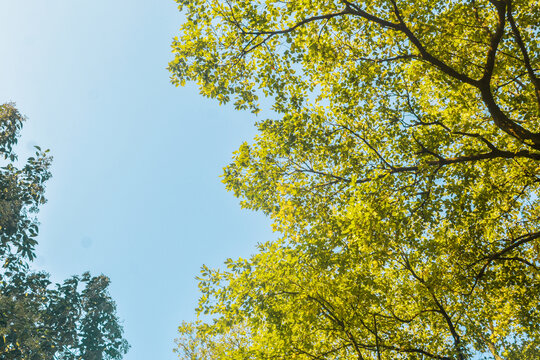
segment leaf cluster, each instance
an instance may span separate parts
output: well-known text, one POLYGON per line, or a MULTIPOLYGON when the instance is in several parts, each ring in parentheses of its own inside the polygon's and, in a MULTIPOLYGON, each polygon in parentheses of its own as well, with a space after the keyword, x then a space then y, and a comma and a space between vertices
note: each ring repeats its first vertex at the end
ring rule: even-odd
POLYGON ((531 0, 432 1, 260 0, 192 0, 178 2, 187 18, 172 46, 175 57, 169 66, 174 84, 196 81, 203 95, 258 113, 264 96, 275 116, 257 123, 259 133, 251 143, 243 143, 224 172, 224 182, 246 208, 266 212, 283 238, 260 246, 253 258, 227 262, 223 271, 205 269, 201 280, 200 316, 211 316, 211 321, 182 325, 179 346, 181 359, 194 359, 206 349, 220 349, 234 359, 469 359, 487 354, 494 359, 536 359, 540 342, 539 172, 540 148, 540 4, 531 0), (238 338, 237 328, 247 329, 233 347, 225 345, 238 338))
POLYGON ((43 151, 37 146, 35 156, 29 158, 21 169, 14 164, 17 157, 13 150, 18 138, 24 119, 12 103, 0 105, 0 155, 7 163, 0 170, 0 270, 0 358, 18 360, 58 359, 69 360, 106 360, 121 359, 129 347, 123 336, 123 329, 116 315, 116 305, 108 293, 109 279, 103 275, 93 277, 88 273, 72 277, 59 284, 52 284, 47 273, 31 271, 30 262, 35 259, 35 247, 37 243, 38 223, 34 214, 46 200, 44 194, 46 181, 52 176, 48 170, 52 160, 47 150, 43 151))

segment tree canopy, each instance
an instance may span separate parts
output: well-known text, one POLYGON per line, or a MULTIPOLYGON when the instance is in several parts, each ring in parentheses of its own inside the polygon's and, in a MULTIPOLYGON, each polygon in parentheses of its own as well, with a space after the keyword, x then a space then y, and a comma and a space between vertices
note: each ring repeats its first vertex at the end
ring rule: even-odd
POLYGON ((51 176, 49 169, 51 158, 47 150, 43 151, 38 147, 35 156, 29 158, 22 168, 16 167, 17 156, 14 151, 24 119, 12 103, 0 105, 0 156, 4 162, 0 170, 0 266, 0 358, 8 360, 37 360, 52 359, 75 360, 120 360, 130 347, 123 337, 123 329, 116 315, 116 305, 108 293, 109 279, 103 275, 93 277, 88 273, 72 277, 59 284, 52 284, 47 273, 32 271, 30 263, 35 257, 35 247, 37 243, 38 225, 36 214, 40 205, 45 204, 45 183, 51 176))
POLYGON ((405 0, 294 0, 176 0, 186 19, 172 45, 175 56, 169 67, 174 85, 196 82, 202 94, 223 103, 232 102, 237 109, 270 115, 257 121, 259 133, 252 143, 242 144, 224 173, 224 182, 246 208, 260 210, 271 217, 282 238, 259 246, 258 253, 248 259, 228 260, 224 269, 203 269, 199 279, 202 294, 197 312, 201 320, 181 325, 177 351, 181 359, 470 359, 485 356, 495 359, 536 359, 540 357, 540 226, 539 222, 540 120, 540 3, 535 0, 405 0))

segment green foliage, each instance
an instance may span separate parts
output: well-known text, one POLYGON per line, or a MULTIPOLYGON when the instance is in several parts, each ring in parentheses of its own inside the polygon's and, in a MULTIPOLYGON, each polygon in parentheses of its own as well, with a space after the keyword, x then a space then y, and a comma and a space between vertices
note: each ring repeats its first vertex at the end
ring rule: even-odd
POLYGON ((0 287, 0 352, 3 359, 88 359, 92 360, 113 359, 121 359, 128 348, 126 341, 122 339, 122 329, 115 314, 116 310, 114 302, 107 293, 108 278, 104 276, 92 277, 87 272, 80 276, 75 276, 51 288, 48 273, 32 273, 23 265, 16 271, 10 270, 2 272, 2 283, 0 287))
POLYGON ((540 357, 540 227, 539 223, 540 145, 540 2, 533 0, 430 1, 426 0, 294 0, 178 0, 186 19, 172 45, 175 58, 169 65, 174 85, 196 81, 203 95, 259 113, 261 96, 271 101, 274 118, 257 122, 259 133, 252 144, 242 145, 223 174, 226 187, 242 200, 242 206, 269 214, 282 239, 259 247, 259 253, 249 259, 229 260, 224 270, 202 269, 199 315, 207 314, 211 320, 181 325, 178 352, 181 359, 468 359, 486 356, 496 359, 536 359, 540 357))
POLYGON ((44 184, 51 176, 48 169, 51 161, 48 150, 44 151, 37 147, 35 156, 29 158, 25 166, 20 169, 16 168, 13 164, 17 157, 12 148, 17 142, 19 134, 24 119, 13 104, 2 104, 0 108, 0 157, 9 162, 0 169, 0 259, 6 258, 10 253, 19 253, 22 257, 31 260, 35 257, 34 248, 37 242, 35 238, 38 233, 37 221, 31 214, 37 212, 39 206, 45 202, 44 193, 44 184))
POLYGON ((34 157, 30 157, 20 170, 13 164, 17 157, 13 151, 24 119, 12 104, 0 105, 0 155, 8 163, 0 169, 0 281, 0 358, 8 360, 40 360, 47 359, 80 360, 106 360, 121 359, 130 347, 122 337, 122 328, 116 316, 116 305, 107 292, 109 280, 105 275, 93 277, 88 273, 65 280, 62 284, 51 285, 48 273, 30 271, 29 262, 35 258, 34 248, 37 243, 38 223, 34 215, 45 201, 44 195, 45 183, 50 177, 49 166, 52 160, 47 151, 42 151, 38 146, 34 157))

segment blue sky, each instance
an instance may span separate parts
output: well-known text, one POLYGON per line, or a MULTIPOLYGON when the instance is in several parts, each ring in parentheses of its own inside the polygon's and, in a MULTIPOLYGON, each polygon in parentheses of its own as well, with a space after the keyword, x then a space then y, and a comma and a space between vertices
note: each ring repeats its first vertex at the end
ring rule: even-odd
POLYGON ((195 279, 203 263, 216 268, 228 257, 247 256, 255 251, 255 243, 273 239, 268 219, 259 214, 240 209, 237 198, 226 192, 220 178, 223 166, 229 163, 233 151, 253 137, 255 117, 201 97, 194 85, 177 89, 169 83, 169 75, 165 68, 172 57, 169 46, 183 19, 172 0, 148 1, 137 0, 93 1, 65 0, 0 0, 0 102, 13 101, 28 118, 19 145, 20 155, 27 156, 35 144, 50 149, 54 158, 52 176, 47 188, 48 202, 38 215, 41 222, 36 268, 48 270, 56 282, 87 270, 95 274, 104 273, 112 278, 111 293, 118 305, 118 313, 124 324, 126 337, 132 346, 125 360, 154 359, 177 359, 172 352, 177 327, 181 321, 193 319, 198 293, 195 279))

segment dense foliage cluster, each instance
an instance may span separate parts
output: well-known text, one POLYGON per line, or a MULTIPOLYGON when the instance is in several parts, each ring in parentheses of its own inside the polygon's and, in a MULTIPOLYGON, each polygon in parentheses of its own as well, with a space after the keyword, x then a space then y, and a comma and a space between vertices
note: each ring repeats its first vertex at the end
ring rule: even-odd
POLYGON ((203 268, 200 284, 200 321, 181 325, 177 351, 181 359, 470 359, 485 356, 495 359, 540 359, 540 77, 540 3, 535 0, 294 0, 176 0, 187 18, 172 46, 175 57, 169 66, 174 84, 196 81, 203 95, 259 114, 261 96, 272 103, 272 118, 256 122, 260 133, 251 144, 242 145, 225 171, 224 182, 242 201, 242 206, 269 214, 282 239, 260 245, 258 253, 248 259, 227 260, 225 270, 203 268))
POLYGON ((78 360, 106 360, 121 359, 129 347, 122 337, 122 328, 116 316, 116 305, 107 292, 109 280, 105 275, 93 277, 88 273, 65 280, 62 284, 52 285, 47 273, 31 271, 29 262, 35 258, 34 248, 37 243, 38 225, 35 214, 44 202, 45 183, 50 177, 49 166, 52 158, 38 147, 34 157, 29 158, 24 166, 19 169, 13 163, 18 159, 12 148, 17 142, 24 119, 13 104, 2 104, 0 108, 0 156, 4 162, 0 174, 0 358, 8 360, 45 360, 49 359, 78 360))

